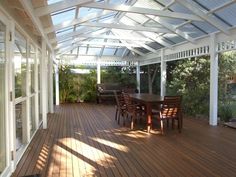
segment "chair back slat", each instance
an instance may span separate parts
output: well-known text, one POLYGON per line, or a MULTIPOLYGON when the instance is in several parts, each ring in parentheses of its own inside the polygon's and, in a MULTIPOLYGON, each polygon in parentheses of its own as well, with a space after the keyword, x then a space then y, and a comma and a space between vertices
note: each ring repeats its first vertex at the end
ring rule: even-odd
POLYGON ((162 113, 162 118, 176 118, 178 117, 181 110, 181 96, 165 96, 164 99, 162 107, 161 115, 162 113))
POLYGON ((131 112, 135 111, 135 107, 133 103, 132 104, 132 99, 130 97, 128 93, 123 93, 123 97, 125 102, 126 108, 127 106, 127 111, 130 112, 131 112))

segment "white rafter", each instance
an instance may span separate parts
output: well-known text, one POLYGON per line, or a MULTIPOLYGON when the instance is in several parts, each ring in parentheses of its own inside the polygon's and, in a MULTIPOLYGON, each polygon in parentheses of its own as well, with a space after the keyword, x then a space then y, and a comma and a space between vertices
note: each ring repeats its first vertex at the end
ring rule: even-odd
POLYGON ((190 10, 195 14, 199 16, 199 17, 203 19, 218 29, 226 34, 229 34, 228 27, 225 25, 220 21, 212 17, 207 15, 204 11, 202 11, 200 6, 194 2, 189 0, 176 0, 176 2, 177 2, 190 10))
POLYGON ((144 27, 140 25, 138 26, 133 26, 121 24, 107 23, 91 22, 88 22, 80 24, 81 26, 98 27, 108 28, 117 29, 129 30, 140 31, 145 31, 161 33, 173 33, 169 30, 164 28, 156 28, 144 27))
POLYGON ((202 21, 202 19, 195 15, 182 13, 176 12, 170 12, 159 10, 150 9, 137 7, 130 6, 117 4, 99 3, 88 3, 92 1, 90 0, 77 0, 78 3, 76 5, 76 0, 69 0, 61 2, 60 2, 47 6, 36 8, 35 11, 36 15, 41 16, 49 14, 53 12, 59 11, 68 8, 79 5, 82 7, 95 8, 107 10, 117 11, 124 12, 141 14, 158 16, 163 17, 191 20, 196 21, 202 21))
POLYGON ((57 25, 55 25, 51 27, 45 28, 45 33, 50 33, 65 28, 76 25, 86 22, 90 20, 98 18, 102 16, 104 16, 110 14, 114 14, 108 11, 103 11, 103 12, 88 14, 87 16, 79 18, 80 19, 75 19, 67 21, 64 22, 57 25))
POLYGON ((174 25, 171 24, 166 22, 166 21, 158 17, 154 17, 153 19, 153 16, 146 15, 146 17, 147 17, 162 25, 164 27, 168 29, 178 35, 191 42, 194 43, 195 40, 185 32, 183 32, 177 29, 175 29, 174 25))

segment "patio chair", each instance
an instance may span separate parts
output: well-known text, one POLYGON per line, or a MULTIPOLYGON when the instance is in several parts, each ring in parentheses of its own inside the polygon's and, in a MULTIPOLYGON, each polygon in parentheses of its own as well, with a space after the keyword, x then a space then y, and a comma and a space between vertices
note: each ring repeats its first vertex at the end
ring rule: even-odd
MULTIPOLYGON (((131 124, 130 126, 132 130, 134 127, 134 121, 139 117, 137 116, 141 116, 145 115, 145 111, 140 107, 140 105, 133 103, 131 98, 130 97, 128 93, 123 93, 124 100, 125 102, 126 108, 125 115, 126 113, 126 118, 131 118, 131 124)), ((125 118, 124 120, 124 126, 125 124, 125 118)))
POLYGON ((165 96, 164 99, 163 103, 157 117, 160 121, 161 127, 161 132, 163 135, 164 131, 164 125, 163 121, 166 120, 167 122, 167 128, 169 124, 169 120, 173 121, 172 122, 172 128, 174 128, 174 123, 176 119, 178 123, 178 128, 179 132, 181 132, 182 126, 182 118, 181 103, 182 97, 180 96, 165 96))
POLYGON ((119 96, 115 90, 114 92, 116 103, 116 108, 115 119, 118 123, 119 125, 120 121, 120 117, 121 115, 124 119, 125 110, 126 112, 126 107, 124 99, 123 94, 119 94, 119 96))

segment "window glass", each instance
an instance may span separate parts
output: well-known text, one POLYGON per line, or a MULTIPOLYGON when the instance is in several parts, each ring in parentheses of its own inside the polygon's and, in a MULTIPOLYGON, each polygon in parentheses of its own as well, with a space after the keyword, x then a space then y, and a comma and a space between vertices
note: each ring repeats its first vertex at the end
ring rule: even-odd
POLYGON ((35 58, 36 60, 35 56, 36 57, 35 49, 32 44, 31 46, 30 44, 30 53, 28 61, 29 63, 29 75, 30 79, 29 84, 31 93, 34 93, 35 91, 35 58))
POLYGON ((26 130, 26 127, 23 126, 26 125, 24 121, 25 121, 26 115, 26 101, 24 101, 15 105, 15 117, 16 117, 15 119, 16 123, 15 121, 16 127, 16 151, 20 150, 26 140, 24 139, 25 137, 23 135, 26 130))
POLYGON ((13 59, 15 75, 15 98, 21 97, 26 95, 26 72, 27 68, 26 51, 26 39, 17 31, 16 30, 15 35, 14 52, 14 59, 13 59))

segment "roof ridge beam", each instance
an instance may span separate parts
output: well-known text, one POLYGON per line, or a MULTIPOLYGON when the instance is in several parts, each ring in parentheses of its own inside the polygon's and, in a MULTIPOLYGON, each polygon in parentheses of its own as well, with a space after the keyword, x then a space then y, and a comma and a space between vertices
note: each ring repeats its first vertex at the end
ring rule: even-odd
POLYGON ((218 29, 228 35, 229 33, 229 31, 227 27, 223 24, 224 23, 212 17, 207 15, 204 11, 201 10, 200 6, 192 1, 186 0, 176 0, 177 3, 178 1, 178 3, 192 11, 192 12, 204 20, 218 29))
POLYGON ((70 7, 77 6, 85 7, 90 8, 96 8, 100 9, 116 11, 141 14, 147 15, 151 15, 164 17, 181 19, 197 21, 203 21, 202 19, 197 16, 192 14, 188 14, 177 12, 172 12, 145 8, 135 7, 131 6, 114 4, 102 3, 88 3, 92 1, 90 0, 73 0, 68 1, 65 1, 56 3, 48 6, 40 7, 35 9, 35 13, 38 17, 41 16, 49 14, 53 12, 62 10, 70 7))

